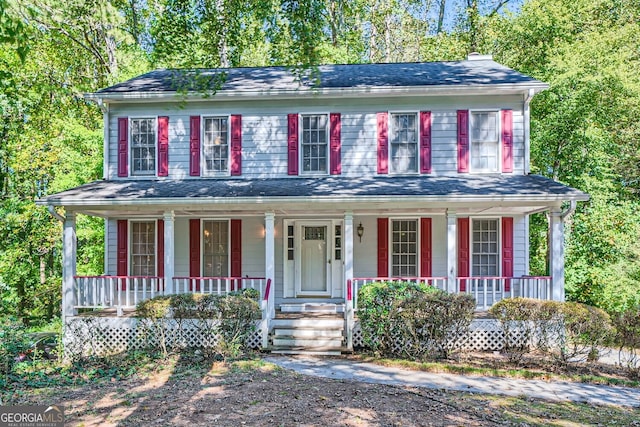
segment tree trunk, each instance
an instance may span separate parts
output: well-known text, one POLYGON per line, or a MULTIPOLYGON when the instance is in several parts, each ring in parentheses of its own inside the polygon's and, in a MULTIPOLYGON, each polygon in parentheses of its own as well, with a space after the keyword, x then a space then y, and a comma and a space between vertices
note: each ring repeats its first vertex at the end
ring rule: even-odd
POLYGON ((441 0, 440 3, 438 16, 438 20, 436 34, 440 34, 443 30, 443 26, 444 16, 446 5, 446 0, 441 0))

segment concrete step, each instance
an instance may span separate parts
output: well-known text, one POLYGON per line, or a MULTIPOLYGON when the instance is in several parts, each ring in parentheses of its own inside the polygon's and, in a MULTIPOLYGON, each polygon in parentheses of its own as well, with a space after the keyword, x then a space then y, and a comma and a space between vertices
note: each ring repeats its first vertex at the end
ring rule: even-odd
POLYGON ((320 338, 325 337, 342 338, 343 334, 342 330, 337 328, 335 329, 295 328, 274 328, 274 334, 276 337, 285 336, 290 336, 298 338, 320 338))
POLYGON ((286 328, 290 329, 297 328, 330 329, 338 329, 342 330, 344 327, 344 319, 340 318, 331 318, 327 319, 313 318, 281 319, 275 318, 271 322, 274 328, 286 328))
POLYGON ((342 337, 338 338, 320 338, 312 339, 314 338, 307 339, 288 336, 273 336, 273 347, 284 349, 298 348, 306 350, 319 349, 319 348, 331 350, 340 349, 342 346, 342 337))
POLYGON ((297 303, 295 304, 280 304, 280 311, 284 313, 344 313, 344 304, 326 303, 297 303))

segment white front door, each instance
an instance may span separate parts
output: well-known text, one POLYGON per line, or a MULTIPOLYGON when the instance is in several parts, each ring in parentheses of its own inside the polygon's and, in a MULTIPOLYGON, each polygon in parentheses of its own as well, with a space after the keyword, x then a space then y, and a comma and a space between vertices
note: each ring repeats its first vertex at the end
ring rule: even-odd
POLYGON ((296 289, 299 296, 325 296, 329 295, 331 291, 329 282, 330 276, 330 259, 328 251, 330 244, 330 223, 325 222, 301 223, 300 230, 301 239, 299 249, 300 257, 299 271, 296 289))

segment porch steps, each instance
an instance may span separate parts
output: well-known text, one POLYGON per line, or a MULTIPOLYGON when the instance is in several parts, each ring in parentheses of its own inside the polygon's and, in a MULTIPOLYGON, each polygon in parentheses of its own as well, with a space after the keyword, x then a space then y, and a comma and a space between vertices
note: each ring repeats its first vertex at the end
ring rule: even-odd
POLYGON ((285 354, 330 355, 339 355, 346 350, 343 343, 344 339, 344 316, 332 306, 329 310, 306 311, 280 310, 276 313, 276 317, 272 321, 272 340, 273 344, 270 349, 271 353, 285 354))

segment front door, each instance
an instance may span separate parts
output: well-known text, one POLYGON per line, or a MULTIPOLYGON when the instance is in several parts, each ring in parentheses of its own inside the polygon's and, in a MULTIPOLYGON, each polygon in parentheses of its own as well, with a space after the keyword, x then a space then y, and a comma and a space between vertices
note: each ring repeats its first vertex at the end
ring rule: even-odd
POLYGON ((297 289, 299 296, 327 296, 330 292, 328 277, 329 263, 328 250, 329 224, 324 224, 315 223, 311 224, 306 224, 301 226, 300 264, 300 273, 297 289))

